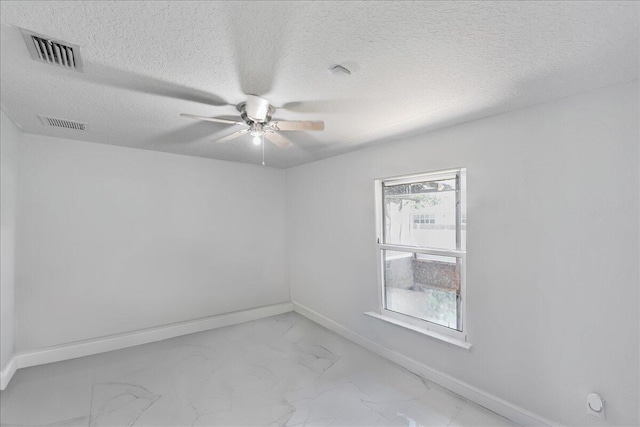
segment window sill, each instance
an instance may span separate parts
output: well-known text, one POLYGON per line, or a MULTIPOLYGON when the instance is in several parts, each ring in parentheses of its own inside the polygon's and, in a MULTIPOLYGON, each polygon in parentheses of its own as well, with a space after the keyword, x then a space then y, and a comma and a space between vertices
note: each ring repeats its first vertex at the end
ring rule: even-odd
POLYGON ((400 320, 374 312, 366 312, 363 314, 413 331, 439 340, 455 346, 470 350, 472 344, 468 342, 440 333, 432 331, 428 329, 419 327, 404 321, 400 320))

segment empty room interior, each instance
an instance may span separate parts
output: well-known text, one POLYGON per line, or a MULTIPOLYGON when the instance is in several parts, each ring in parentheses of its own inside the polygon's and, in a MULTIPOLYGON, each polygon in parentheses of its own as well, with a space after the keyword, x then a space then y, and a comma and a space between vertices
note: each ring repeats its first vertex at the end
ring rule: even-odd
POLYGON ((640 426, 640 2, 625 1, 204 2, 188 1, 4 1, 0 1, 1 177, 1 248, 0 425, 14 426, 640 426))

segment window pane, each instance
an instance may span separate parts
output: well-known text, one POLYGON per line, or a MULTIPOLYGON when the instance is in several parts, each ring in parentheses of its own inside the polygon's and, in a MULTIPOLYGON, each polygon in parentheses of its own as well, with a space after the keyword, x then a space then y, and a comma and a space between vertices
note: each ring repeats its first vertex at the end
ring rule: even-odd
POLYGON ((384 243, 391 244, 448 249, 457 249, 456 240, 456 182, 454 178, 429 181, 424 181, 392 185, 385 184, 383 188, 384 208, 383 220, 384 224, 384 243))
POLYGON ((455 257, 420 254, 412 252, 403 252, 383 250, 384 261, 385 309, 432 322, 453 329, 461 330, 460 317, 460 306, 461 260, 455 257))

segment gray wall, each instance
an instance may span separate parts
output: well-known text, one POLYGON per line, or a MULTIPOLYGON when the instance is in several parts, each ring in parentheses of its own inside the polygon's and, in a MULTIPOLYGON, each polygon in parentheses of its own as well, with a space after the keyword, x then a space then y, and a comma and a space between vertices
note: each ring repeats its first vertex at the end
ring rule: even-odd
POLYGON ((335 157, 287 170, 288 251, 292 299, 344 326, 391 349, 548 418, 571 425, 638 425, 639 332, 638 209, 639 200, 638 151, 638 82, 611 87, 335 157), (467 321, 470 352, 363 315, 378 308, 373 179, 445 169, 467 167, 468 205, 467 321), (586 394, 597 390, 608 402, 606 422, 586 414, 586 394))
POLYGON ((25 134, 21 138, 19 173, 19 208, 16 290, 17 350, 22 351, 135 330, 287 301, 289 297, 285 251, 285 184, 283 171, 257 166, 25 134))
POLYGON ((17 205, 16 201, 18 149, 19 130, 8 118, 5 113, 0 112, 0 129, 0 221, 1 225, 0 234, 0 363, 0 370, 5 367, 15 350, 15 287, 14 283, 15 251, 15 237, 17 205))
POLYGON ((286 170, 286 204, 284 172, 266 168, 31 135, 22 135, 2 116, 2 364, 12 351, 13 281, 10 277, 12 230, 16 223, 16 277, 17 350, 33 349, 288 300, 286 251, 292 299, 383 345, 548 418, 574 425, 638 425, 639 261, 638 82, 604 89, 286 170), (468 334, 474 348, 469 352, 362 315, 377 308, 377 289, 373 179, 461 166, 468 167, 468 334), (585 415, 585 396, 590 391, 599 391, 608 402, 606 422, 585 415), (16 206, 15 200, 15 143, 20 138, 16 206))

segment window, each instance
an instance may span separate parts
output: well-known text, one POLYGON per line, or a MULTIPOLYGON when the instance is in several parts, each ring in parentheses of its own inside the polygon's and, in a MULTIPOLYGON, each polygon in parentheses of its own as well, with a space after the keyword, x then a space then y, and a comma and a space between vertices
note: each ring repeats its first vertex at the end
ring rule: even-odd
POLYGON ((466 340, 464 325, 466 237, 466 169, 444 171, 387 179, 376 180, 376 194, 378 234, 377 242, 380 264, 380 314, 411 325, 461 340, 466 340))

